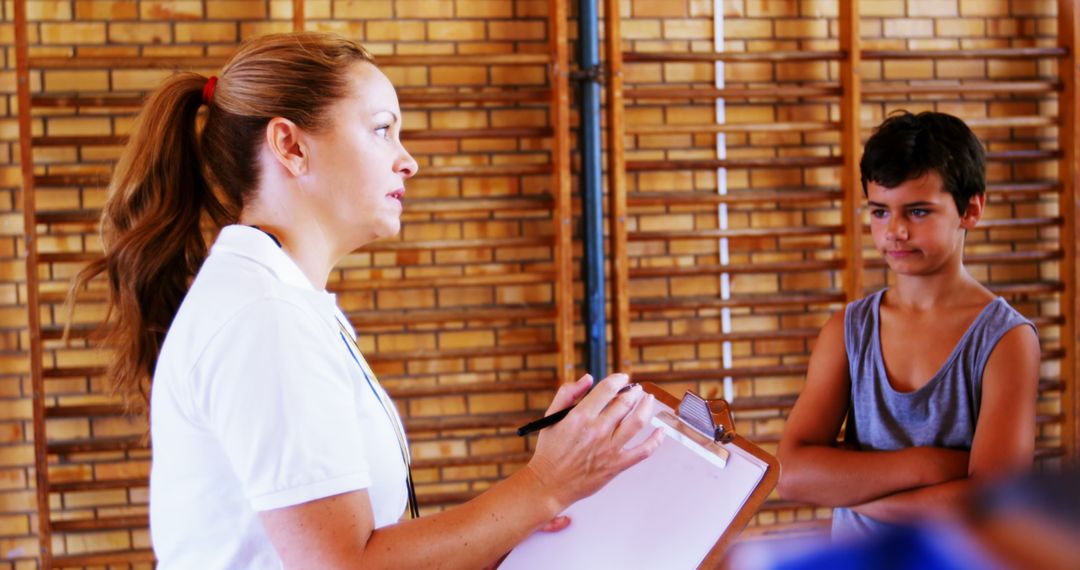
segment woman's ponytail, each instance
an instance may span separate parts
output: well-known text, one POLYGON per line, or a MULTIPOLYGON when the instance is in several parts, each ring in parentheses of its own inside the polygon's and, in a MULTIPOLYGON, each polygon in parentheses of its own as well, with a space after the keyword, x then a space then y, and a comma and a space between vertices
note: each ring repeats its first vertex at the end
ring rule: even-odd
POLYGON ((115 169, 101 220, 104 256, 79 272, 72 286, 72 298, 94 278, 103 273, 107 276, 108 314, 104 343, 116 351, 108 373, 115 390, 124 396, 130 412, 145 413, 149 384, 164 337, 193 277, 207 255, 207 239, 202 228, 205 220, 218 227, 235 217, 235 210, 222 203, 209 184, 198 139, 197 119, 207 79, 195 73, 179 73, 170 77, 150 96, 136 122, 129 141, 115 169))

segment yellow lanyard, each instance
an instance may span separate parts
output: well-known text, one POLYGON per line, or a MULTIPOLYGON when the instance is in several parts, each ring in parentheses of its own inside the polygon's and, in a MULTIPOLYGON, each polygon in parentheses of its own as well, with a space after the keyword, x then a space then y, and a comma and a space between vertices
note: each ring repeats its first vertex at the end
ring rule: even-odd
POLYGON ((411 458, 403 427, 397 415, 392 409, 393 404, 384 396, 384 390, 377 388, 378 380, 363 356, 356 341, 339 319, 338 322, 342 339, 354 361, 359 367, 370 389, 376 397, 394 428, 404 463, 406 467, 406 482, 410 514, 412 518, 418 518, 419 510, 411 470, 411 458))

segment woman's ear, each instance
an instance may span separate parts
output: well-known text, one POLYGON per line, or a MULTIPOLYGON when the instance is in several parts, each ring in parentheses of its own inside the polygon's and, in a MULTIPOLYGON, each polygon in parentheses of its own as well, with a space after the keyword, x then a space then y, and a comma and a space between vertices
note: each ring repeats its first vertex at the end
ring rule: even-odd
POLYGON ((983 214, 985 206, 986 195, 983 193, 971 197, 967 206, 961 214, 961 229, 970 230, 974 228, 980 220, 983 214))
POLYGON ((290 120, 280 117, 275 117, 267 123, 265 134, 269 151, 276 161, 280 164, 294 176, 301 176, 307 172, 308 164, 308 150, 302 129, 290 120))

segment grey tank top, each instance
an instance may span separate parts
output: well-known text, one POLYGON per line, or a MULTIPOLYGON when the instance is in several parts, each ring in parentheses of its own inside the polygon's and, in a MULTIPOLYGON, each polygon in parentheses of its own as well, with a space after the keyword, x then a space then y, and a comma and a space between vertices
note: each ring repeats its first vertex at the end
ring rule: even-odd
MULTIPOLYGON (((898 392, 889 384, 881 351, 879 308, 885 289, 848 305, 845 312, 844 331, 851 383, 851 404, 845 439, 863 450, 888 450, 924 446, 970 450, 981 405, 982 377, 989 356, 1002 336, 1017 326, 1035 326, 1000 297, 988 303, 963 335, 947 360, 926 385, 912 392, 898 392)), ((833 510, 832 530, 834 538, 858 537, 876 534, 892 526, 844 508, 833 510)))

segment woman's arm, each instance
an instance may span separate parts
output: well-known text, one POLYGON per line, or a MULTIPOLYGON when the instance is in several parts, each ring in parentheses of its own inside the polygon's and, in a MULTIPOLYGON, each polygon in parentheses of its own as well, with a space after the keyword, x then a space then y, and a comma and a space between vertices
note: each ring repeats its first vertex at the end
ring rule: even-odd
POLYGON ((969 459, 967 478, 895 494, 854 507, 855 511, 886 522, 903 523, 944 512, 955 512, 961 508, 975 484, 982 480, 992 480, 1030 469, 1033 461, 1035 432, 1035 408, 1037 399, 1040 358, 1039 340, 1034 330, 1027 326, 1019 326, 1005 334, 992 351, 983 374, 981 407, 969 459))
POLYGON ((832 316, 823 328, 814 347, 809 364, 805 386, 788 418, 780 444, 778 455, 783 467, 778 491, 783 498, 832 507, 855 505, 908 489, 944 482, 964 476, 967 470, 968 456, 965 452, 924 447, 890 451, 859 451, 842 449, 836 446, 836 439, 849 407, 851 384, 844 338, 844 312, 840 311, 832 316))
POLYGON ((662 438, 658 431, 637 447, 623 448, 652 416, 652 397, 638 389, 616 394, 629 380, 625 374, 615 374, 599 383, 590 393, 590 377, 562 386, 553 401, 549 413, 581 400, 577 407, 560 423, 541 432, 533 459, 522 469, 469 502, 449 510, 375 530, 367 491, 357 491, 259 514, 271 540, 287 567, 336 568, 478 568, 490 564, 575 501, 595 492, 621 471, 645 458, 657 448, 662 438))

